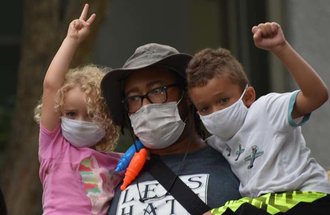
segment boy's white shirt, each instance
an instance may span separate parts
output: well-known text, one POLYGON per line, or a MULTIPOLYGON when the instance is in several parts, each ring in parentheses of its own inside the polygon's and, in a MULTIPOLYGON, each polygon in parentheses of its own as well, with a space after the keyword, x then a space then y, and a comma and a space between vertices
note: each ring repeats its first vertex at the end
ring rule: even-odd
POLYGON ((233 171, 240 180, 240 192, 242 196, 255 197, 260 196, 261 194, 296 190, 307 191, 316 191, 330 194, 330 185, 325 171, 310 154, 310 150, 306 146, 305 140, 302 134, 300 126, 309 118, 309 114, 298 121, 291 118, 291 114, 298 90, 294 92, 281 94, 275 93, 271 93, 261 97, 252 104, 249 110, 244 123, 240 130, 228 141, 224 141, 214 135, 208 138, 209 145, 221 152, 230 164, 233 171))

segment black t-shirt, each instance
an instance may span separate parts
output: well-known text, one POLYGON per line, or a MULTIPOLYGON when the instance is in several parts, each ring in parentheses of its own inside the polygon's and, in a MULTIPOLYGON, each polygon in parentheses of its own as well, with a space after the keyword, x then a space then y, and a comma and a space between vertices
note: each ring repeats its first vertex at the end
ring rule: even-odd
MULTIPOLYGON (((229 165, 222 154, 207 146, 201 150, 187 155, 180 172, 178 172, 183 159, 183 155, 162 156, 161 158, 164 163, 172 169, 180 178, 184 182, 211 208, 219 207, 229 200, 238 199, 241 197, 238 190, 239 182, 235 175, 232 172, 229 165)), ((158 214, 162 215, 167 214, 177 214, 184 215, 189 213, 170 195, 164 196, 166 190, 147 172, 142 172, 137 180, 136 180, 122 192, 117 188, 114 199, 112 200, 110 209, 108 214, 112 215, 116 214, 125 215, 129 214, 133 215, 146 214, 158 214), (152 198, 143 203, 139 200, 141 195, 144 198, 152 198)), ((167 180, 174 180, 170 178, 167 180)))

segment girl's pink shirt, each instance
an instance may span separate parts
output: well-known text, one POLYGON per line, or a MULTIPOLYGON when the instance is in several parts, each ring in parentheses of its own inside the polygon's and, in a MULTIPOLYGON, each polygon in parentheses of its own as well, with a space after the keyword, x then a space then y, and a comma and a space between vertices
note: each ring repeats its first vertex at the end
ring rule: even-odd
POLYGON ((90 148, 77 148, 73 146, 62 136, 61 128, 60 124, 52 133, 40 124, 39 149, 39 158, 40 166, 39 175, 43 188, 43 214, 68 214, 72 215, 93 214, 106 214, 110 204, 110 202, 114 195, 114 189, 122 179, 122 175, 117 174, 113 174, 114 170, 121 155, 120 153, 102 153, 90 148))

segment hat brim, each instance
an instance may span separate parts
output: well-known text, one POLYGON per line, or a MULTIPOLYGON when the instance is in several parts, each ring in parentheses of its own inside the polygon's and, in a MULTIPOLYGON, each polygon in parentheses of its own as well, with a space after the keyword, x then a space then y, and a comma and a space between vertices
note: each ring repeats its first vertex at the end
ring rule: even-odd
POLYGON ((137 70, 154 66, 160 66, 166 68, 175 72, 179 75, 186 80, 186 68, 192 56, 187 54, 174 54, 152 64, 136 67, 126 68, 122 68, 114 69, 106 74, 103 78, 101 82, 101 88, 103 96, 105 99, 111 115, 113 121, 116 125, 125 127, 129 126, 125 122, 125 115, 127 114, 124 106, 121 100, 124 98, 123 91, 124 80, 128 77, 130 73, 137 70))

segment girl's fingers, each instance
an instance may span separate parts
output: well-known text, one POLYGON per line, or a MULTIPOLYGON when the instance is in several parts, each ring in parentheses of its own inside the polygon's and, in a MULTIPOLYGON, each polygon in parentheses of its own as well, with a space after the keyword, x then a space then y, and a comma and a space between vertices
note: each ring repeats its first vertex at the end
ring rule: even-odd
POLYGON ((86 23, 90 25, 91 24, 94 22, 96 16, 95 12, 94 14, 92 14, 86 22, 86 23))
POLYGON ((79 19, 84 20, 88 19, 87 18, 88 11, 89 9, 89 5, 87 4, 85 4, 79 19))
POLYGON ((77 29, 81 29, 81 28, 83 25, 81 21, 82 20, 77 19, 72 22, 73 28, 77 30, 77 29))

